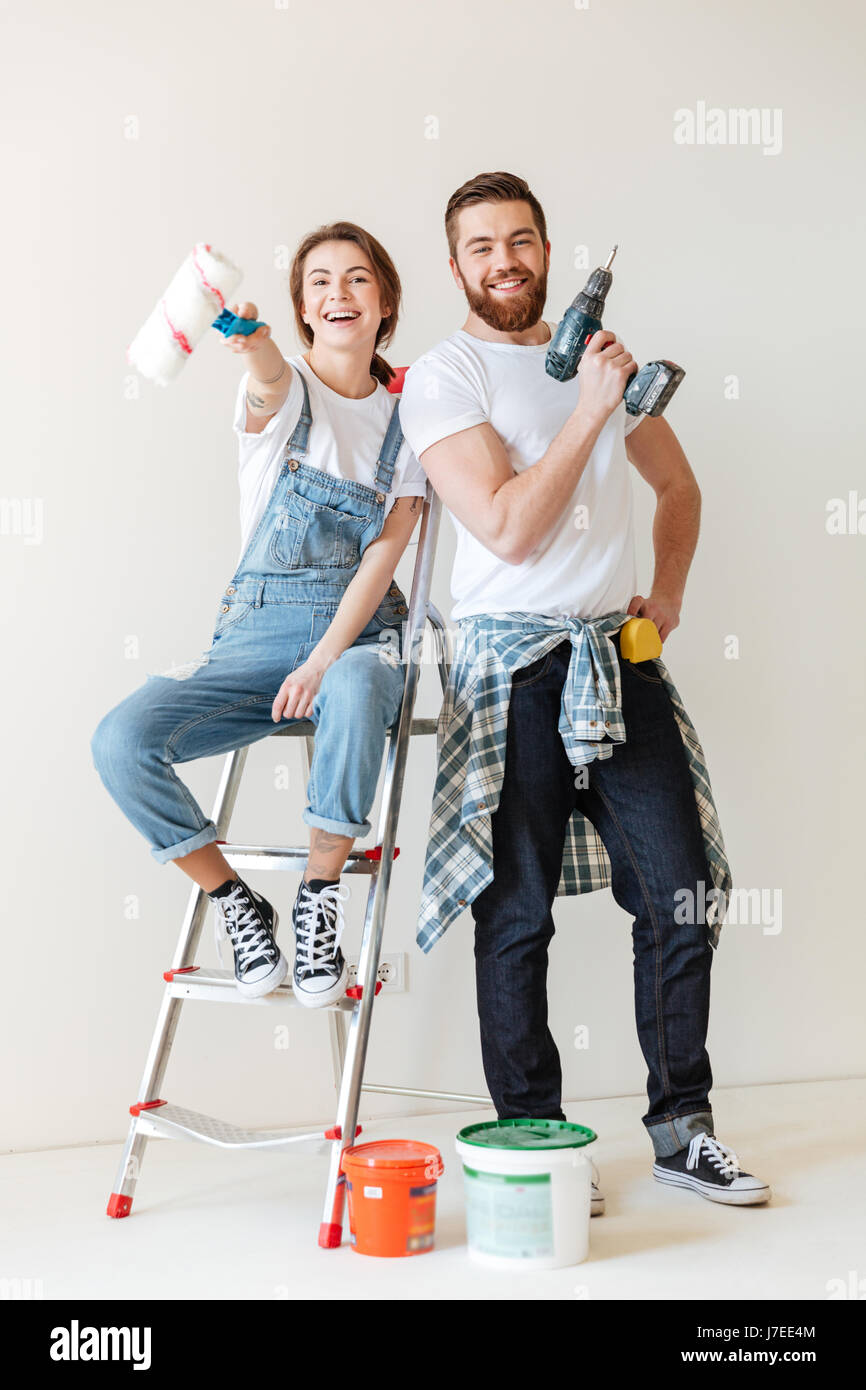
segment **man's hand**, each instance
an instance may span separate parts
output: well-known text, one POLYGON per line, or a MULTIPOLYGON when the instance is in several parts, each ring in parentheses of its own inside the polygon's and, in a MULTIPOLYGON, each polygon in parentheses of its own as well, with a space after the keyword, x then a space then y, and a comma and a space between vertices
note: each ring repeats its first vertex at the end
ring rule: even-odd
POLYGON ((602 425, 622 401, 629 378, 637 369, 637 362, 612 331, 596 330, 582 356, 578 370, 580 389, 577 409, 584 417, 594 419, 602 425))
POLYGON ((632 616, 647 618, 654 622, 659 632, 660 638, 663 644, 667 637, 679 624, 681 605, 681 598, 654 592, 646 599, 639 594, 634 596, 626 611, 632 616))
POLYGON ((326 668, 315 664, 307 660, 290 673, 283 682, 272 706, 272 719, 276 724, 283 718, 308 718, 312 712, 313 702, 318 691, 326 668))

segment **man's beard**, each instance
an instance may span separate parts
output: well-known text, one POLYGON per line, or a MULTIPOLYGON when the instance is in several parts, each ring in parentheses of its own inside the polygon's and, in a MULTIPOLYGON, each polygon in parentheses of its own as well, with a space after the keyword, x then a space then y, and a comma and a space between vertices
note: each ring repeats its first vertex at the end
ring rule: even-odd
MULTIPOLYGON (((527 284, 512 299, 499 299, 486 288, 479 291, 472 288, 464 279, 464 289, 470 309, 492 329, 503 332, 520 332, 534 326, 541 317, 546 299, 547 273, 545 268, 539 277, 530 278, 527 284)), ((520 278, 505 276, 504 279, 520 278)))

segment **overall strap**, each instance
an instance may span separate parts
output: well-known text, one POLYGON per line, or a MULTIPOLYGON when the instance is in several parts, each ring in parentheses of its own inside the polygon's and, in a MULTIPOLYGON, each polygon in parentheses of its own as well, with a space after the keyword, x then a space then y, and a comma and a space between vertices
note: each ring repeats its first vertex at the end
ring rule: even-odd
POLYGON ((303 400, 300 415, 293 432, 286 446, 285 457, 302 455, 307 452, 309 432, 312 424, 312 416, 308 388, 303 375, 293 363, 292 365, 301 381, 303 393, 303 400))
POLYGON ((394 468, 403 440, 403 434, 399 418, 399 398, 395 401, 392 413, 376 465, 375 486, 386 493, 390 493, 394 468))

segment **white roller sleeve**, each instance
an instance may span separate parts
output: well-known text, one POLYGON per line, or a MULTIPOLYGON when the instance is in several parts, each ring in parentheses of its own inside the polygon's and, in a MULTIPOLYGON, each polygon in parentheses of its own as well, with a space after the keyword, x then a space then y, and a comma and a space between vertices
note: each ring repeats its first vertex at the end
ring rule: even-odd
POLYGON ((197 243, 174 277, 160 301, 127 349, 127 361, 146 378, 163 386, 177 376, 193 349, 231 298, 242 280, 242 270, 207 243, 197 243))

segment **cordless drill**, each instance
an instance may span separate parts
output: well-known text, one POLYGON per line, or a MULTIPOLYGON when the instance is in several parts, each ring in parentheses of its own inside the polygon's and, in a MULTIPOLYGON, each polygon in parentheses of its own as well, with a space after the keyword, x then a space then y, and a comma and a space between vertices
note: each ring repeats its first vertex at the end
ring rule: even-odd
MULTIPOLYGON (((572 380, 578 370, 581 358, 592 336, 602 328, 601 318, 606 297, 612 283, 611 265, 618 248, 615 244, 604 266, 596 268, 561 320, 546 355, 546 372, 559 381, 572 380)), ((685 374, 685 370, 671 361, 659 359, 637 369, 628 382, 623 395, 627 412, 632 415, 643 413, 653 416, 661 416, 685 374)))

